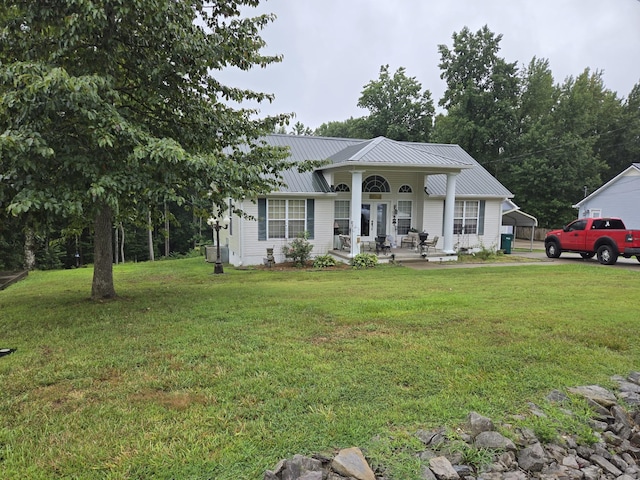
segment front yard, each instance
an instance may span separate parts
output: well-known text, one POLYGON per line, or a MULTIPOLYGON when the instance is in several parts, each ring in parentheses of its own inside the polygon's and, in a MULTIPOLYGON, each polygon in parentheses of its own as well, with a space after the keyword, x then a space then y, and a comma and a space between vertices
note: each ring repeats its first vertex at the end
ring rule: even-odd
POLYGON ((460 424, 471 409, 498 420, 525 410, 527 401, 540 402, 552 389, 591 383, 610 385, 610 376, 640 369, 639 323, 636 302, 640 289, 637 272, 577 265, 507 267, 418 271, 391 265, 362 270, 311 271, 307 270, 266 271, 225 269, 225 275, 211 275, 212 267, 200 258, 116 266, 115 275, 119 300, 103 303, 88 302, 91 269, 33 273, 25 280, 0 293, 0 347, 18 348, 16 353, 0 358, 0 475, 4 478, 174 478, 259 479, 282 458, 358 445, 391 470, 400 471, 401 445, 378 451, 374 437, 394 438, 400 445, 416 428, 460 424))

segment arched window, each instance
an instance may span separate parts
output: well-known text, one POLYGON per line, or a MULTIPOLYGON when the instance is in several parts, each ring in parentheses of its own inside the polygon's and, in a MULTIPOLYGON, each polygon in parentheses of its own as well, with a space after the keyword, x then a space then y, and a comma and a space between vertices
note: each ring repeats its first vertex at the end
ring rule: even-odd
POLYGON ((350 188, 347 184, 343 183, 341 183, 336 186, 335 185, 334 191, 337 192, 350 192, 350 188))
POLYGON ((412 193, 412 188, 410 185, 406 185, 406 184, 400 187, 398 191, 400 193, 412 193))
POLYGON ((368 177, 363 181, 362 190, 363 192, 372 193, 390 193, 390 188, 388 182, 381 176, 374 175, 368 177))

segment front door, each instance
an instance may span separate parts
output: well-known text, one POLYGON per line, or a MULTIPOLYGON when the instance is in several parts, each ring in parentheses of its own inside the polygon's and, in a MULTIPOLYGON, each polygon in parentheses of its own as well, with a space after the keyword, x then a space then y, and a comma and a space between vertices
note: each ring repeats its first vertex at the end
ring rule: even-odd
POLYGON ((375 241, 377 235, 387 235, 388 209, 390 204, 376 202, 378 203, 363 203, 361 211, 361 237, 362 241, 375 241))

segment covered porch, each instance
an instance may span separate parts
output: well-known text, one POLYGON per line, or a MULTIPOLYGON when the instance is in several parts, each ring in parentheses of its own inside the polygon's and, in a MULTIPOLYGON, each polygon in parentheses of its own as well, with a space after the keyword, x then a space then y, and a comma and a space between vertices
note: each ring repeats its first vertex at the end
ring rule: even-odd
MULTIPOLYGON (((424 230, 426 200, 429 196, 426 183, 431 176, 446 177, 444 197, 440 201, 444 205, 441 227, 436 230, 442 240, 438 257, 452 256, 455 260, 454 235, 454 208, 456 197, 456 180, 461 172, 474 166, 471 162, 444 157, 380 137, 346 149, 330 157, 328 166, 323 167, 323 174, 335 193, 348 194, 349 212, 337 219, 334 228, 349 235, 348 251, 340 250, 339 255, 352 258, 360 253, 372 251, 373 239, 381 235, 389 235, 395 245, 399 247, 410 226, 420 230, 424 230), (401 174, 413 179, 408 183, 390 188, 386 177, 401 174), (402 212, 401 204, 415 205, 406 218, 399 218, 402 212), (399 230, 397 222, 409 220, 410 224, 403 225, 404 230, 399 230)), ((419 253, 413 255, 411 250, 404 248, 393 248, 389 255, 381 254, 381 260, 394 254, 397 258, 422 258, 419 253)), ((436 255, 435 248, 427 257, 436 255)))
MULTIPOLYGON (((387 251, 376 252, 375 245, 371 246, 370 241, 360 245, 360 253, 371 253, 377 255, 379 263, 391 263, 395 262, 399 263, 418 262, 445 262, 458 260, 458 255, 447 253, 440 249, 430 248, 424 257, 419 250, 415 248, 409 248, 403 247, 391 248, 387 251)), ((328 252, 338 260, 344 263, 349 263, 353 257, 350 251, 336 249, 328 252)))

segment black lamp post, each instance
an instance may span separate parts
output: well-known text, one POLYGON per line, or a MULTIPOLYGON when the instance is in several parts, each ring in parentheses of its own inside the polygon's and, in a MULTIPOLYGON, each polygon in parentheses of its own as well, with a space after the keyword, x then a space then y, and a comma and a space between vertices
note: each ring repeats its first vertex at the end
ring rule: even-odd
POLYGON ((206 222, 215 230, 216 234, 216 248, 217 246, 216 260, 214 270, 214 274, 220 274, 224 273, 221 259, 220 246, 220 238, 219 233, 221 229, 227 229, 229 226, 230 220, 228 216, 226 216, 222 219, 222 223, 220 223, 220 219, 211 217, 206 222))

